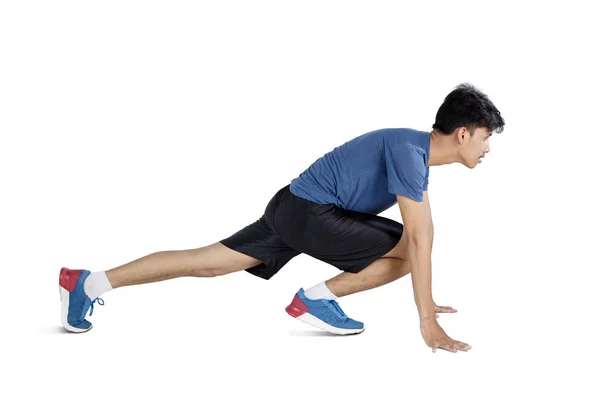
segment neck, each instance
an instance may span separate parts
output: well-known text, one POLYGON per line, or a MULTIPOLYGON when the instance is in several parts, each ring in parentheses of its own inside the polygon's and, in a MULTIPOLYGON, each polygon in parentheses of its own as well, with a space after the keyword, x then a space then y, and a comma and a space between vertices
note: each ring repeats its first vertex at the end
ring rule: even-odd
POLYGON ((449 164, 460 161, 457 147, 454 144, 454 135, 448 135, 438 134, 435 130, 430 133, 430 149, 428 166, 435 166, 449 164))

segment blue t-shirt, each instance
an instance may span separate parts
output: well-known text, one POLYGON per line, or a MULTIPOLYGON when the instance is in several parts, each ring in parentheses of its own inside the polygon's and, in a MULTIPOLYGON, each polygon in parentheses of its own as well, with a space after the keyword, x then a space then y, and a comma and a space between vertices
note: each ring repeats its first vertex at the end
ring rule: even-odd
POLYGON ((397 203, 396 194, 408 197, 419 202, 423 200, 423 192, 428 189, 430 138, 430 133, 406 128, 387 128, 373 131, 357 137, 337 147, 317 160, 305 171, 291 181, 290 190, 294 195, 319 204, 334 204, 342 208, 373 214, 378 214, 397 203))

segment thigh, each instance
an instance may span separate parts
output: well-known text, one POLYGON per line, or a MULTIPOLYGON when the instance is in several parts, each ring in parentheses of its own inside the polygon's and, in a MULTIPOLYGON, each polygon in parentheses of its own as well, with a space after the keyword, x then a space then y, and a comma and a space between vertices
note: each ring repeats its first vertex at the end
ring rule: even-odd
POLYGON ((389 254, 400 242, 403 231, 403 225, 396 221, 375 215, 343 209, 332 204, 323 205, 310 202, 304 199, 296 198, 293 202, 302 203, 287 210, 283 206, 278 210, 275 220, 275 229, 285 243, 296 250, 328 263, 342 270, 350 272, 358 272, 377 259, 389 254))

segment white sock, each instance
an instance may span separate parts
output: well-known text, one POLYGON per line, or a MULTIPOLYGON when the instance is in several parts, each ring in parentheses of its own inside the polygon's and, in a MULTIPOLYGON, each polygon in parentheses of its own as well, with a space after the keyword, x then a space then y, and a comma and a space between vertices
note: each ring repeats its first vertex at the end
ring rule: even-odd
POLYGON ((92 301, 96 298, 102 294, 112 289, 112 287, 104 271, 99 272, 91 273, 84 282, 84 292, 92 301))
POLYGON ((324 282, 322 282, 305 291, 304 294, 306 297, 312 300, 321 299, 333 300, 337 299, 337 296, 331 292, 324 282))

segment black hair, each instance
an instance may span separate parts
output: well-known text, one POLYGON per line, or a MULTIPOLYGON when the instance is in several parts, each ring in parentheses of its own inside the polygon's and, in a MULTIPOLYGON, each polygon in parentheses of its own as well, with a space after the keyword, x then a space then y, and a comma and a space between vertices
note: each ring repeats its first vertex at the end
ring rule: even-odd
POLYGON ((450 135, 456 128, 465 126, 472 135, 475 129, 481 127, 489 128, 491 134, 495 131, 500 134, 503 131, 505 123, 499 111, 484 93, 483 93, 470 83, 462 83, 446 96, 445 100, 438 110, 435 122, 432 127, 443 134, 450 135))

